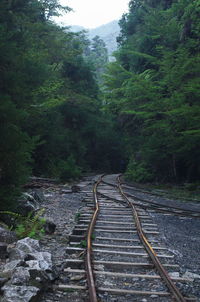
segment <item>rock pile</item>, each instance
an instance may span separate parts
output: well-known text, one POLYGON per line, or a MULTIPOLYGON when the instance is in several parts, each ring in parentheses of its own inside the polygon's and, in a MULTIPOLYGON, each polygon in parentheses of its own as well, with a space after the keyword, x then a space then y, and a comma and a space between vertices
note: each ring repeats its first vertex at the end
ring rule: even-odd
POLYGON ((0 274, 0 281, 1 291, 3 294, 1 302, 30 302, 34 301, 36 297, 38 297, 39 293, 47 288, 56 277, 53 267, 52 263, 51 254, 48 252, 42 252, 38 240, 32 239, 27 237, 23 239, 9 245, 7 249, 9 257, 4 269, 0 274))

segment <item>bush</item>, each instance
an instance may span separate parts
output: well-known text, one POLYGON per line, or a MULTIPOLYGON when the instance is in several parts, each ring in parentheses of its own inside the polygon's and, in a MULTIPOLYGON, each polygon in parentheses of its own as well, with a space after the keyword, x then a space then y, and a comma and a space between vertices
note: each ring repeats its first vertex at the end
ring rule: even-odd
POLYGON ((34 215, 30 212, 27 216, 23 216, 17 213, 9 211, 0 211, 0 214, 4 215, 8 215, 12 217, 13 219, 13 225, 9 228, 15 231, 18 238, 21 239, 27 237, 29 237, 35 239, 40 239, 44 233, 44 225, 46 221, 46 219, 40 216, 43 214, 44 210, 45 209, 41 209, 38 213, 34 215))
POLYGON ((20 193, 21 187, 26 181, 28 177, 31 172, 31 154, 34 148, 34 140, 29 137, 26 133, 22 131, 19 120, 22 119, 23 112, 16 108, 16 106, 7 98, 2 98, 0 94, 0 206, 1 210, 14 210, 16 206, 16 200, 20 193))
POLYGON ((149 171, 144 162, 136 162, 134 158, 131 158, 129 161, 129 163, 127 169, 125 173, 125 177, 129 180, 139 182, 147 182, 152 180, 153 178, 153 174, 149 171))
POLYGON ((63 181, 71 179, 75 179, 79 177, 80 177, 81 173, 81 169, 76 164, 74 157, 72 155, 68 157, 67 161, 60 161, 59 164, 60 176, 60 180, 63 181))

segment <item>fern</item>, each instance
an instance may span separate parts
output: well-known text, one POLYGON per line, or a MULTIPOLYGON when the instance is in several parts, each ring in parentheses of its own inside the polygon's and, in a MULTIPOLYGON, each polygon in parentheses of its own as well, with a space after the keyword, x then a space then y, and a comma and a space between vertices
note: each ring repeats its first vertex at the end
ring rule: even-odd
POLYGON ((39 239, 44 233, 45 232, 43 227, 46 221, 46 219, 40 216, 44 214, 44 209, 40 209, 33 217, 33 213, 30 212, 27 216, 23 216, 17 213, 9 211, 0 211, 0 214, 4 215, 8 215, 13 217, 16 218, 17 224, 16 226, 12 225, 11 227, 16 233, 18 238, 21 239, 25 237, 31 237, 29 238, 39 239))

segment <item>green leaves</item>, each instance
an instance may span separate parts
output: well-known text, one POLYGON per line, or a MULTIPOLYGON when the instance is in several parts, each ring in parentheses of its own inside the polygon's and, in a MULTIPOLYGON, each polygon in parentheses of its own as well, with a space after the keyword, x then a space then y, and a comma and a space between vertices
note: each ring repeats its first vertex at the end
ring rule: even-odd
POLYGON ((148 180, 145 174, 147 170, 155 180, 157 174, 160 180, 185 180, 190 181, 200 176, 200 170, 195 168, 199 165, 200 158, 196 151, 199 147, 199 127, 200 123, 199 88, 200 63, 198 54, 199 46, 199 36, 200 24, 198 16, 200 11, 199 1, 182 0, 178 1, 130 1, 130 9, 128 14, 124 15, 120 22, 121 28, 120 47, 116 54, 117 61, 108 68, 108 75, 106 75, 106 92, 107 108, 114 113, 122 128, 128 145, 126 149, 131 158, 126 173, 133 179, 140 181, 148 180))
POLYGON ((108 146, 112 152, 118 143, 114 132, 112 122, 106 120, 103 113, 100 109, 99 89, 95 77, 94 69, 98 78, 104 72, 107 61, 107 52, 104 42, 98 37, 94 38, 91 47, 84 33, 78 34, 72 33, 68 29, 59 27, 52 21, 52 17, 71 10, 67 7, 61 6, 58 0, 19 0, 11 1, 1 0, 0 5, 0 68, 1 72, 0 85, 0 206, 6 209, 15 207, 22 186, 33 171, 34 175, 55 176, 64 181, 79 177, 83 169, 91 169, 97 167, 96 162, 100 161, 99 165, 109 166, 114 157, 98 151, 99 145, 103 145, 110 141, 108 133, 112 133, 112 146, 108 146), (89 47, 90 58, 86 56, 89 47))

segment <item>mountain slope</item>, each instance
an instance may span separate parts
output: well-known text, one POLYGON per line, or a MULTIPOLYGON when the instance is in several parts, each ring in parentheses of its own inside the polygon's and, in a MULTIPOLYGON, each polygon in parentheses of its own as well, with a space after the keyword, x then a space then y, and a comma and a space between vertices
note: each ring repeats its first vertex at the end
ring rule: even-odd
POLYGON ((117 48, 117 44, 116 39, 120 32, 120 28, 118 24, 118 20, 113 20, 115 21, 109 22, 109 23, 93 29, 86 29, 80 26, 71 26, 71 28, 70 29, 75 32, 83 30, 86 30, 88 33, 88 37, 90 40, 96 36, 97 35, 104 41, 107 47, 109 56, 111 60, 113 50, 114 52, 117 48))

